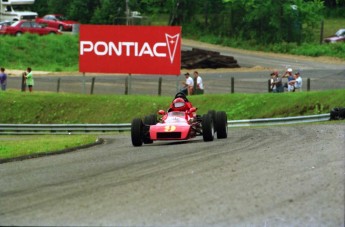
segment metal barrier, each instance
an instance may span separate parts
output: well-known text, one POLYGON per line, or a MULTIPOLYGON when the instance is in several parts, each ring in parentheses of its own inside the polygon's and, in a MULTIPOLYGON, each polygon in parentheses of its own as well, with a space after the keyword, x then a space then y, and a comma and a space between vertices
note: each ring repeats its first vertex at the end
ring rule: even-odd
MULTIPOLYGON (((131 123, 124 123, 122 124, 0 124, 0 134, 5 135, 14 135, 37 134, 77 134, 96 133, 123 132, 131 130, 131 123)), ((253 119, 241 120, 232 120, 228 121, 228 127, 241 127, 250 126, 271 125, 292 124, 314 122, 318 122, 325 121, 329 120, 330 114, 322 114, 318 115, 313 115, 292 117, 280 118, 253 119)))
POLYGON ((272 118, 254 119, 240 120, 228 121, 228 126, 230 127, 234 127, 255 126, 274 125, 293 124, 300 123, 304 123, 317 122, 326 121, 330 119, 330 115, 329 113, 327 114, 314 115, 300 116, 293 117, 279 118, 272 118))

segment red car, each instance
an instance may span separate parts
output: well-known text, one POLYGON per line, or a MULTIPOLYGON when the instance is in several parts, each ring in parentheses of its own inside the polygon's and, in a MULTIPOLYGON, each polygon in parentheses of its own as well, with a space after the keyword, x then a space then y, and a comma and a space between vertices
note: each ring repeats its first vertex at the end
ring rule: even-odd
POLYGON ((46 15, 42 18, 38 18, 37 17, 36 22, 43 24, 46 24, 47 27, 55 28, 59 30, 60 31, 72 31, 73 24, 79 24, 79 22, 73 21, 71 20, 67 20, 63 15, 59 14, 48 14, 50 15, 46 15))
POLYGON ((324 42, 329 43, 344 42, 345 42, 345 29, 339 29, 335 34, 335 35, 328 37, 327 36, 324 40, 324 42))
MULTIPOLYGON (((201 116, 196 115, 197 108, 192 107, 182 111, 175 110, 170 108, 167 112, 160 110, 157 113, 163 116, 158 122, 155 114, 147 116, 143 119, 137 118, 133 119, 131 126, 131 137, 133 146, 142 146, 143 143, 148 144, 153 143, 153 141, 162 140, 187 140, 202 135, 204 141, 213 141, 215 133, 217 133, 217 139, 227 138, 228 127, 227 122, 227 114, 223 111, 218 111, 218 112, 211 110, 208 113, 201 116)), ((175 97, 175 101, 177 95, 182 96, 179 92, 175 97)), ((185 97, 185 102, 189 102, 188 101, 185 97)))
POLYGON ((56 29, 52 28, 44 27, 40 24, 37 23, 33 21, 17 21, 15 22, 9 26, 5 26, 1 27, 0 32, 0 34, 5 35, 12 35, 19 36, 23 34, 24 33, 29 33, 41 35, 54 34, 63 34, 56 29))

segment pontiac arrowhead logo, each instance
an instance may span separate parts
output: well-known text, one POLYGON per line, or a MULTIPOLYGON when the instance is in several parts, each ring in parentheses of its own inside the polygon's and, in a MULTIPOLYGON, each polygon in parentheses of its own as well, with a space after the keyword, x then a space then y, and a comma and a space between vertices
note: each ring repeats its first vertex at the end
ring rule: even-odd
POLYGON ((173 63, 175 54, 176 51, 179 38, 179 34, 177 34, 173 36, 170 35, 166 33, 165 35, 166 37, 166 42, 168 47, 169 55, 171 62, 172 63, 173 63))

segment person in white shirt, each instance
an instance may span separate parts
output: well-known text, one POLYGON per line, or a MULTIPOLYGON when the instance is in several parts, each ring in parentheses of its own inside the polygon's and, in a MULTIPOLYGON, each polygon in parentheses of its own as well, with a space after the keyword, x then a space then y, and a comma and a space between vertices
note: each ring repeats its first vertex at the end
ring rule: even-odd
POLYGON ((198 72, 196 71, 194 71, 194 79, 196 83, 196 89, 195 93, 198 94, 203 94, 204 92, 204 87, 202 78, 200 77, 198 72))
POLYGON ((297 71, 295 75, 295 79, 292 81, 294 85, 295 91, 298 92, 302 91, 302 82, 303 82, 301 77, 300 75, 300 71, 297 71))
POLYGON ((184 74, 186 78, 186 81, 182 83, 184 86, 181 90, 181 92, 185 93, 187 95, 192 95, 193 93, 194 82, 193 78, 191 78, 189 73, 188 72, 184 74))

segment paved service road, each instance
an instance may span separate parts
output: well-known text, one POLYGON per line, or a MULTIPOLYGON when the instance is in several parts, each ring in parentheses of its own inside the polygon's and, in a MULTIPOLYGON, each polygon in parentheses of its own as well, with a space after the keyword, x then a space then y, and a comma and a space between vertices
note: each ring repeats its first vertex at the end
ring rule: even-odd
POLYGON ((243 128, 229 128, 229 138, 206 143, 199 137, 194 140, 185 142, 159 142, 138 148, 132 147, 129 134, 107 136, 105 144, 95 147, 66 154, 3 164, 0 165, 0 225, 8 225, 99 226, 103 225, 120 226, 191 226, 210 225, 227 226, 231 225, 278 226, 344 226, 345 148, 345 123, 340 124, 322 124, 287 126, 243 128))

